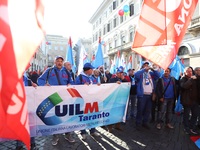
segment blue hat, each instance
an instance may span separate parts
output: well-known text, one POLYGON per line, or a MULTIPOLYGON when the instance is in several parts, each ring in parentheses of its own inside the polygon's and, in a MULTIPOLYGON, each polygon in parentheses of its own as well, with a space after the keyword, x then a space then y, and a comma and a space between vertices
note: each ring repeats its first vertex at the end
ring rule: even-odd
POLYGON ((142 63, 144 64, 142 65, 148 64, 149 66, 149 62, 147 61, 146 61, 142 63))
POLYGON ((123 67, 121 66, 117 68, 117 73, 123 73, 124 71, 123 67))
POLYGON ((60 58, 61 59, 64 61, 64 58, 63 57, 59 55, 60 56, 56 56, 55 59, 56 60, 60 58))
POLYGON ((83 69, 94 69, 94 67, 90 64, 92 63, 85 63, 83 69))

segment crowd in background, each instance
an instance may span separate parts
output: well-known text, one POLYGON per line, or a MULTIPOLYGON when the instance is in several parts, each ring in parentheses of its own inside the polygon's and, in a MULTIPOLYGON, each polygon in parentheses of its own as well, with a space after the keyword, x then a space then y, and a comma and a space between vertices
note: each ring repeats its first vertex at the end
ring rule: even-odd
MULTIPOLYGON (((180 74, 179 80, 177 80, 170 74, 172 69, 168 68, 163 72, 161 68, 154 64, 150 65, 148 61, 144 62, 140 70, 136 71, 131 67, 126 74, 123 67, 118 67, 115 74, 111 74, 108 70, 105 71, 103 65, 98 68, 94 68, 90 63, 86 63, 83 68, 83 71, 78 75, 72 72, 72 65, 68 62, 64 62, 64 58, 58 55, 55 59, 54 66, 47 68, 42 74, 38 74, 36 70, 28 74, 28 77, 32 83, 34 83, 40 86, 67 85, 72 84, 76 85, 85 84, 85 85, 94 84, 101 85, 99 84, 113 83, 120 84, 123 82, 130 82, 131 89, 130 87, 129 105, 127 111, 127 120, 131 119, 135 121, 135 128, 140 131, 144 129, 142 128, 150 129, 149 123, 156 122, 155 128, 161 130, 164 126, 170 129, 174 128, 171 116, 175 111, 176 104, 180 99, 180 105, 183 107, 179 113, 183 113, 183 123, 185 134, 199 134, 196 130, 200 123, 200 106, 199 108, 200 100, 200 67, 196 67, 193 71, 193 67, 186 67, 184 72, 180 74)), ((108 132, 113 132, 113 128, 122 131, 120 124, 122 123, 117 123, 113 125, 103 126, 108 132)), ((65 133, 64 138, 70 142, 76 142, 71 133, 65 133)), ((53 135, 52 141, 52 145, 57 145, 59 140, 58 135, 53 135)), ((97 132, 95 128, 89 129, 91 136, 101 136, 97 132)), ((82 139, 84 140, 87 138, 87 134, 86 130, 81 130, 82 139)))

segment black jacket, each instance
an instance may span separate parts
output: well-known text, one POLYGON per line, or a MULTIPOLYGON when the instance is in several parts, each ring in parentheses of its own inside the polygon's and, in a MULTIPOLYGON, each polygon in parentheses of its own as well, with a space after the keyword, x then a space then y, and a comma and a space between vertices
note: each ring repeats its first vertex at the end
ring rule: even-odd
POLYGON ((197 80, 195 80, 191 78, 187 77, 189 76, 185 76, 181 78, 180 83, 181 90, 180 92, 180 96, 181 104, 186 105, 193 105, 198 103, 197 88, 197 80))
MULTIPOLYGON (((162 77, 158 79, 156 86, 156 95, 159 101, 161 98, 164 98, 164 93, 165 89, 164 86, 164 82, 162 78, 162 77)), ((172 82, 174 91, 174 100, 175 100, 177 96, 176 97, 177 93, 176 82, 174 77, 171 77, 170 83, 171 82, 172 82)))

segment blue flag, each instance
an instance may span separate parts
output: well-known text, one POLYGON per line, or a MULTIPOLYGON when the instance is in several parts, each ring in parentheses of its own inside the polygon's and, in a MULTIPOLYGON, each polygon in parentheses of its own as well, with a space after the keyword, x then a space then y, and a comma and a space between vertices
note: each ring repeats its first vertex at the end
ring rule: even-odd
POLYGON ((184 68, 185 68, 179 57, 178 58, 177 54, 174 60, 170 65, 169 67, 171 70, 171 76, 172 76, 176 79, 178 80, 181 72, 182 74, 184 72, 184 68))
POLYGON ((73 67, 74 63, 72 52, 72 44, 71 37, 69 37, 68 47, 67 52, 66 61, 70 62, 73 67))
POLYGON ((99 42, 97 51, 95 57, 94 63, 94 67, 97 68, 101 66, 103 66, 104 63, 103 58, 102 47, 101 42, 101 38, 99 38, 99 42))

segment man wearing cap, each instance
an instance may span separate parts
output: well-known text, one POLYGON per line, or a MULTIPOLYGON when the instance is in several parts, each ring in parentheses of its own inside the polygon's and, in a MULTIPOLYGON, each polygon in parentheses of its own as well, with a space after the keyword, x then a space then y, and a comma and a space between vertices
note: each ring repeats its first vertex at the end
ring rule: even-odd
MULTIPOLYGON (((123 82, 129 82, 125 79, 124 74, 124 70, 122 66, 121 66, 117 69, 116 76, 112 77, 111 78, 109 81, 109 83, 114 83, 121 84, 123 82)), ((120 128, 120 123, 116 123, 115 125, 115 129, 119 130, 123 130, 120 128)), ((113 125, 108 125, 108 129, 110 133, 112 133, 112 129, 113 125)))
MULTIPOLYGON (((96 79, 92 76, 94 67, 90 64, 92 63, 86 63, 83 68, 83 72, 80 73, 75 80, 75 84, 78 85, 83 85, 83 84, 85 85, 96 84, 98 83, 97 79, 96 79)), ((98 137, 99 135, 100 137, 99 133, 97 133, 95 128, 91 128, 90 131, 90 135, 98 137)), ((86 140, 86 130, 81 130, 82 139, 85 140, 86 140)))
MULTIPOLYGON (((66 72, 63 68, 63 62, 64 60, 62 56, 57 56, 54 61, 54 66, 47 69, 38 79, 38 81, 37 81, 39 86, 48 86, 63 85, 67 85, 72 84, 72 82, 71 78, 66 72)), ((66 134, 65 135, 65 139, 72 143, 76 141, 72 138, 72 137, 70 133, 66 134)), ((58 135, 53 135, 52 144, 53 145, 57 145, 57 144, 59 140, 58 135)))
POLYGON ((137 85, 137 107, 136 124, 136 128, 137 130, 141 130, 141 126, 146 127, 144 128, 150 129, 148 125, 149 117, 151 113, 152 101, 152 95, 154 87, 153 79, 155 80, 159 78, 160 77, 160 73, 157 71, 156 71, 149 67, 149 62, 144 62, 142 66, 142 69, 136 72, 135 74, 135 78, 137 85))

